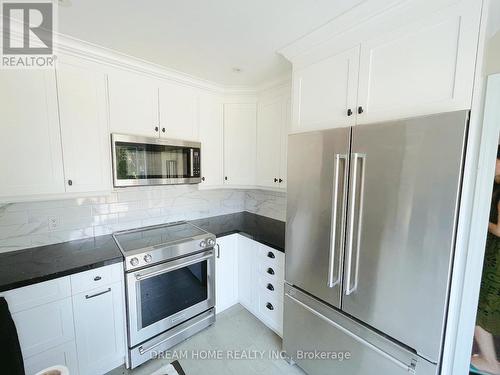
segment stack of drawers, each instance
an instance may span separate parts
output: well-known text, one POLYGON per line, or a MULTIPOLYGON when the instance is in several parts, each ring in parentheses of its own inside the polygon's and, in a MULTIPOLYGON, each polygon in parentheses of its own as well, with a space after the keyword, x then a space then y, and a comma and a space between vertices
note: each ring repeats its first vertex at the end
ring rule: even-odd
POLYGON ((283 323, 283 302, 284 280, 284 253, 264 245, 260 244, 258 251, 256 262, 256 267, 258 282, 257 292, 258 314, 264 323, 281 335, 283 323))

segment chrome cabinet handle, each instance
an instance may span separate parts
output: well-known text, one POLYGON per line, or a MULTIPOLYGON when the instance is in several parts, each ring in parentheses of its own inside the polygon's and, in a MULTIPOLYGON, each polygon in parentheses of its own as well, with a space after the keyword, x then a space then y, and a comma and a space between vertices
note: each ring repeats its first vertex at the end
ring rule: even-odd
POLYGON ((359 262, 360 241, 363 204, 366 156, 365 154, 357 153, 353 153, 352 156, 353 163, 352 178, 352 194, 349 224, 349 243, 347 255, 347 264, 346 287, 345 293, 347 297, 357 290, 358 284, 359 262), (359 165, 358 160, 362 160, 361 175, 359 190, 359 201, 356 205, 356 196, 358 188, 358 171, 359 165), (357 217, 356 236, 356 245, 355 258, 353 253, 354 235, 356 217, 357 217), (353 263, 354 265, 354 278, 352 273, 353 263))
POLYGON ((217 248, 217 258, 220 258, 220 248, 219 244, 216 244, 217 248))
POLYGON ((107 293, 111 292, 111 288, 108 288, 107 290, 91 295, 85 295, 85 297, 86 299, 90 299, 107 293))
MULTIPOLYGON (((340 184, 340 168, 341 160, 344 160, 344 170, 342 194, 342 205, 341 209, 342 215, 342 227, 344 227, 345 205, 346 193, 347 183, 346 185, 347 177, 347 162, 348 156, 344 154, 335 154, 335 164, 333 184, 334 192, 332 199, 332 206, 331 213, 332 217, 329 256, 329 263, 327 287, 332 288, 339 284, 341 279, 341 274, 340 259, 338 259, 338 270, 335 276, 335 268, 337 261, 335 254, 337 239, 337 229, 338 207, 340 184)), ((345 234, 341 233, 341 243, 339 247, 339 255, 340 253, 340 249, 343 249, 344 235, 345 234)))

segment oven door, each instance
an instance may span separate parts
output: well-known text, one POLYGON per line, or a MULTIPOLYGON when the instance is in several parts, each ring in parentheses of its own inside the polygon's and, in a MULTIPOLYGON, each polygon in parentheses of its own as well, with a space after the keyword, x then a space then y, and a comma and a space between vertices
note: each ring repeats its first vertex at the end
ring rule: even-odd
POLYGON ((128 315, 129 346, 133 347, 213 307, 215 303, 215 275, 214 252, 212 248, 210 250, 151 267, 126 274, 128 315))

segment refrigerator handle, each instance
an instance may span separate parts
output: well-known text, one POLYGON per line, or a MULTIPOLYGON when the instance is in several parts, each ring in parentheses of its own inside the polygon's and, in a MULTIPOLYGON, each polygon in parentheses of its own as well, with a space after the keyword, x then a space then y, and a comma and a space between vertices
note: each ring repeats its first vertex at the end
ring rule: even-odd
MULTIPOLYGON (((332 201, 332 214, 331 233, 329 255, 328 280, 327 285, 329 288, 333 288, 340 283, 341 277, 341 268, 339 263, 337 273, 335 276, 335 268, 337 261, 335 254, 337 239, 337 225, 339 205, 338 203, 339 199, 340 181, 340 172, 341 160, 345 161, 343 171, 344 172, 342 188, 342 204, 341 211, 344 218, 347 183, 346 185, 347 177, 347 163, 348 155, 342 154, 335 154, 335 164, 333 186, 334 191, 332 201)), ((341 238, 341 244, 340 248, 342 248, 342 244, 343 240, 341 238)), ((343 236, 343 230, 340 236, 343 236)))
POLYGON ((346 286, 345 295, 348 296, 352 294, 357 289, 358 285, 359 257, 362 219, 363 213, 363 205, 365 174, 366 154, 354 153, 352 155, 353 164, 352 179, 352 193, 350 214, 349 221, 349 236, 347 258, 347 263, 346 286), (353 256, 355 225, 356 223, 356 246, 355 257, 353 256), (361 167, 361 173, 359 173, 359 160, 362 160, 361 167), (358 188, 358 173, 361 176, 358 188), (354 265, 354 278, 352 273, 353 263, 354 265), (359 188, 359 196, 357 193, 359 188))

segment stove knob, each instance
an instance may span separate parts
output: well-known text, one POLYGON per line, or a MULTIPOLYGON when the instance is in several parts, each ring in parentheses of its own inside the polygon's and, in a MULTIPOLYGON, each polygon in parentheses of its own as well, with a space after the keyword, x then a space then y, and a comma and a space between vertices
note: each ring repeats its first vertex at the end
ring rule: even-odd
POLYGON ((200 247, 203 248, 205 248, 207 245, 206 241, 204 240, 203 239, 200 243, 200 247))
POLYGON ((139 259, 135 257, 130 260, 130 264, 133 266, 137 266, 139 263, 139 259))
POLYGON ((211 238, 210 237, 207 241, 207 244, 211 247, 213 247, 215 244, 215 240, 211 238))
POLYGON ((152 256, 150 254, 146 254, 144 257, 144 261, 147 263, 150 263, 152 260, 152 256))

